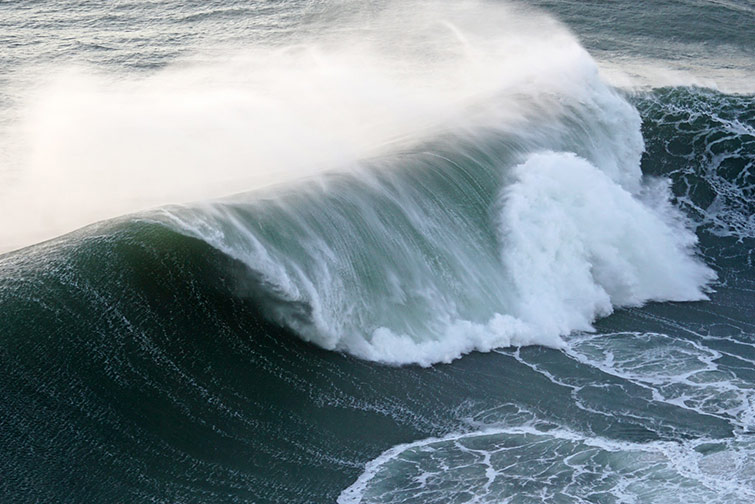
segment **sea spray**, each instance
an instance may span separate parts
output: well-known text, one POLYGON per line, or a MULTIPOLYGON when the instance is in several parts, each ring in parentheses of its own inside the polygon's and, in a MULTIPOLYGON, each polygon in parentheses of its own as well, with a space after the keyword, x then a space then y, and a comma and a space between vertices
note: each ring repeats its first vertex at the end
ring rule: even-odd
POLYGON ((161 205, 208 199, 295 180, 334 170, 351 170, 356 160, 391 152, 447 129, 472 127, 482 121, 514 125, 534 107, 558 108, 554 101, 591 60, 567 30, 547 16, 486 3, 393 2, 376 12, 369 8, 331 9, 314 20, 273 39, 252 40, 229 47, 196 47, 172 64, 142 72, 122 74, 77 63, 56 63, 16 70, 10 84, 16 96, 12 122, 3 129, 4 163, 11 171, 0 200, 0 249, 8 250, 66 232, 91 222, 161 205), (507 95, 506 106, 489 111, 489 97, 507 95))

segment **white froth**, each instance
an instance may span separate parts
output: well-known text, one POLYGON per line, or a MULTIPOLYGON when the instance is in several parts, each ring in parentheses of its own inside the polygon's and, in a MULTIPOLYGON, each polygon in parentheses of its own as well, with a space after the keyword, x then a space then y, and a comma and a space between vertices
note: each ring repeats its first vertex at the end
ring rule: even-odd
POLYGON ((454 496, 465 496, 465 502, 489 503, 529 501, 572 503, 591 501, 599 495, 616 502, 715 503, 749 503, 755 496, 755 468, 747 456, 753 442, 744 437, 724 441, 700 439, 681 442, 661 441, 638 443, 585 435, 563 428, 545 430, 534 425, 506 427, 492 427, 477 432, 453 434, 440 438, 431 438, 392 447, 366 465, 365 470, 354 483, 343 491, 337 500, 339 504, 375 503, 445 503, 454 496), (718 447, 718 453, 705 454, 708 447, 718 447))
POLYGON ((591 324, 597 317, 609 315, 616 306, 638 306, 648 301, 686 301, 707 299, 702 288, 715 278, 714 273, 694 256, 695 234, 678 223, 678 217, 659 215, 658 210, 673 211, 669 206, 652 209, 588 162, 568 153, 544 153, 534 155, 513 170, 517 181, 503 191, 500 220, 503 263, 518 294, 514 314, 540 332, 551 335, 563 335, 575 330, 591 330, 591 324))

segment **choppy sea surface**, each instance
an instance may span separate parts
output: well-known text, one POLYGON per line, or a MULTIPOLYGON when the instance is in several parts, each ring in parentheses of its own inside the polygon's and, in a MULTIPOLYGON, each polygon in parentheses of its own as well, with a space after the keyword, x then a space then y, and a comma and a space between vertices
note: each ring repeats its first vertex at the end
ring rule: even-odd
POLYGON ((755 498, 755 9, 750 0, 632 2, 530 1, 526 2, 172 1, 8 1, 0 3, 0 498, 3 502, 140 503, 752 503, 755 498))

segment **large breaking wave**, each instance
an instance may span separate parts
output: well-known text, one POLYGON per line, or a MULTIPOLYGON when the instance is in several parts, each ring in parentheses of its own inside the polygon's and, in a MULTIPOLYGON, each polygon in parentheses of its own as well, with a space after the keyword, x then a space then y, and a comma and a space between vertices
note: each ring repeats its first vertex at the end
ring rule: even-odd
MULTIPOLYGON (((669 187, 662 179, 643 179, 639 164, 644 147, 639 114, 621 94, 602 81, 596 64, 571 36, 555 24, 547 37, 516 29, 488 41, 477 31, 466 33, 463 26, 452 26, 464 55, 438 53, 440 73, 431 72, 432 79, 465 76, 474 82, 471 93, 466 86, 451 114, 443 101, 427 108, 446 110, 378 155, 307 181, 218 202, 166 210, 164 218, 179 230, 202 239, 248 266, 258 279, 247 294, 258 298, 271 318, 324 348, 341 350, 366 359, 395 364, 447 362, 473 350, 488 351, 497 347, 534 344, 562 346, 562 336, 576 330, 590 330, 593 321, 620 306, 637 306, 652 300, 699 301, 716 275, 695 256, 696 237, 681 213, 669 204, 669 187)), ((439 44, 432 29, 423 47, 429 51, 439 44)), ((447 22, 439 17, 426 26, 437 29, 447 22)), ((522 17, 506 11, 509 27, 522 17)))
MULTIPOLYGON (((79 72, 64 74, 37 92, 38 103, 26 112, 25 143, 33 146, 25 179, 3 200, 8 206, 37 205, 28 215, 63 227, 144 207, 273 186, 220 201, 169 208, 153 218, 207 243, 245 264, 253 275, 243 294, 255 297, 271 319, 323 347, 390 364, 447 362, 471 351, 530 344, 561 346, 563 336, 574 330, 590 330, 593 321, 620 306, 636 306, 652 300, 699 301, 716 275, 695 256, 696 237, 681 214, 668 203, 669 191, 663 180, 643 180, 640 161, 644 147, 639 113, 620 93, 602 81, 596 63, 565 28, 541 15, 478 3, 443 6, 421 3, 388 8, 366 21, 358 14, 337 17, 313 39, 306 37, 228 55, 220 62, 172 66, 152 76, 118 83, 79 72)), ((8 220, 11 234, 19 223, 8 220)))

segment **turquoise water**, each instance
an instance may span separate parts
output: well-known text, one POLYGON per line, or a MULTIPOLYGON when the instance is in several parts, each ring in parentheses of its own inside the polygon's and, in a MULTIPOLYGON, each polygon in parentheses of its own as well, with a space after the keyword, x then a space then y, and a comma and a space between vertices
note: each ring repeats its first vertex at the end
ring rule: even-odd
POLYGON ((370 4, 291 1, 248 5, 236 2, 158 3, 135 1, 104 5, 94 2, 7 2, 0 5, 0 166, 2 223, 0 271, 0 497, 7 502, 403 502, 752 502, 755 497, 755 273, 753 269, 755 130, 753 8, 749 2, 660 2, 649 12, 633 3, 533 2, 529 4, 370 4))

